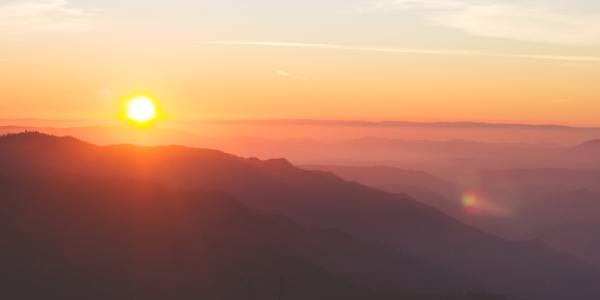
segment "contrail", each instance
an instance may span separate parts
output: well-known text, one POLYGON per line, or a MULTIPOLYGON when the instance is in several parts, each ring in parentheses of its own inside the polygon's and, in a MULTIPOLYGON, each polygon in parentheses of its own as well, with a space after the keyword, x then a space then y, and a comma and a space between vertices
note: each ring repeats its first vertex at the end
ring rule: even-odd
POLYGON ((498 54, 486 52, 459 50, 440 50, 424 49, 402 48, 363 47, 352 46, 336 44, 310 43, 288 42, 262 41, 205 41, 196 43, 202 45, 242 46, 255 47, 268 47, 316 49, 371 52, 407 54, 428 55, 442 55, 465 56, 477 56, 506 58, 527 59, 576 62, 600 62, 600 56, 576 56, 554 55, 520 54, 498 54))

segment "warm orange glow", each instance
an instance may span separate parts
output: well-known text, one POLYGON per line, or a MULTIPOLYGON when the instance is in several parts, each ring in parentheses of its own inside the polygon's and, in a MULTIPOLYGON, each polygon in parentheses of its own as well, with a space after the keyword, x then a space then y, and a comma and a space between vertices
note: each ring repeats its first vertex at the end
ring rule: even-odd
POLYGON ((158 114, 157 110, 156 105, 153 100, 145 96, 139 96, 132 99, 127 103, 126 114, 126 118, 138 124, 147 124, 153 121, 157 118, 158 114))

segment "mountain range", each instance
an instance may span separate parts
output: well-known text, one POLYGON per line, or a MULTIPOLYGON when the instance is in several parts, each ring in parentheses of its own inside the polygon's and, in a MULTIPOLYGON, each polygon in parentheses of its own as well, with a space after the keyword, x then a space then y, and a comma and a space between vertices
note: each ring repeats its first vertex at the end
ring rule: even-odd
MULTIPOLYGON (((36 226, 40 232, 42 242, 46 242, 45 232, 60 234, 62 228, 76 227, 79 221, 78 204, 95 206, 105 198, 110 200, 110 213, 91 217, 93 229, 110 225, 110 215, 115 213, 119 222, 133 222, 124 211, 113 212, 118 203, 142 203, 141 209, 150 204, 152 212, 144 222, 160 222, 148 234, 172 224, 181 225, 179 221, 205 219, 204 209, 184 210, 191 215, 179 216, 179 208, 171 207, 170 196, 154 196, 154 186, 176 191, 211 191, 228 195, 254 214, 271 216, 236 225, 238 215, 223 217, 198 232, 216 230, 222 226, 233 226, 234 237, 223 236, 223 243, 250 239, 253 243, 270 244, 270 252, 264 252, 266 257, 276 256, 292 257, 285 263, 303 265, 292 270, 310 269, 307 273, 322 269, 320 283, 331 287, 331 293, 338 295, 369 293, 391 295, 428 292, 436 294, 459 295, 482 292, 503 295, 516 299, 590 299, 600 296, 600 289, 596 283, 600 275, 598 270, 570 256, 559 253, 537 241, 510 241, 483 232, 460 222, 437 210, 405 195, 391 194, 341 179, 331 173, 305 170, 295 167, 285 159, 263 160, 237 157, 219 151, 176 146, 144 147, 128 145, 97 146, 67 137, 61 138, 35 133, 24 133, 0 138, 0 165, 6 174, 5 193, 13 196, 20 174, 34 174, 42 178, 21 187, 20 192, 36 192, 34 196, 21 198, 42 205, 40 210, 26 204, 23 215, 31 219, 31 213, 50 212, 50 225, 60 213, 53 204, 54 198, 70 202, 57 206, 67 210, 74 204, 74 221, 52 227, 36 226), (104 180, 138 182, 125 185, 129 190, 104 185, 77 183, 75 187, 82 187, 80 192, 71 192, 68 183, 88 177, 104 180), (69 178, 44 189, 45 177, 69 178), (274 235, 288 247, 272 245, 274 235), (138 198, 139 194, 157 198, 148 202, 138 198), (263 222, 264 226, 254 230, 253 222, 263 222), (53 194, 52 186, 58 186, 61 193, 53 194), (163 211, 173 215, 162 216, 163 211)), ((181 239, 178 230, 166 230, 154 239, 157 244, 155 258, 164 255, 176 257, 172 249, 180 249, 191 257, 203 241, 188 241, 196 246, 175 246, 182 240, 196 239, 194 229, 189 227, 181 239), (176 239, 171 246, 165 245, 166 235, 176 239)), ((232 260, 239 255, 231 250, 249 247, 246 243, 227 248, 232 260)), ((121 224, 108 230, 107 240, 118 238, 121 243, 130 239, 111 236, 121 224)), ((227 276, 235 267, 223 267, 223 282, 230 282, 227 276)), ((185 196, 183 202, 195 203, 193 199, 203 197, 185 196)), ((14 223, 18 225, 29 224, 28 219, 17 219, 14 223)), ((311 291, 330 291, 315 284, 311 291)), ((68 243, 80 239, 63 236, 68 243)), ((174 264, 180 267, 187 264, 176 260, 174 264)), ((166 286, 165 291, 171 291, 175 286, 166 286)), ((9 208, 15 205, 10 202, 4 202, 9 208)))

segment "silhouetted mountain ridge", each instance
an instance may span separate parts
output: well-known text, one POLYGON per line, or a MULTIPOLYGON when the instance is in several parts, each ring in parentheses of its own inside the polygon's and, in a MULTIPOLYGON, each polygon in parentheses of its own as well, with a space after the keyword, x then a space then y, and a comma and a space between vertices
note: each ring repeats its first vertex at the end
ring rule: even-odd
MULTIPOLYGON (((590 299, 600 295, 596 280, 600 275, 598 271, 567 256, 559 254, 539 243, 510 242, 484 233, 465 225, 426 205, 417 202, 409 197, 390 194, 347 181, 327 172, 301 170, 281 160, 269 163, 236 157, 217 151, 172 146, 166 147, 138 147, 125 145, 101 147, 87 145, 69 148, 68 152, 60 149, 33 149, 26 154, 16 151, 7 151, 0 139, 0 163, 13 169, 33 169, 50 171, 59 170, 76 174, 88 172, 112 178, 133 178, 189 189, 222 190, 232 194, 244 204, 262 211, 284 215, 305 226, 343 231, 356 238, 385 244, 435 266, 466 278, 477 278, 485 288, 496 293, 513 295, 525 299, 590 299), (554 282, 550 287, 546 282, 554 282)), ((393 289, 397 281, 389 281, 386 286, 383 274, 377 282, 380 288, 393 289)))
POLYGON ((12 170, 2 169, 0 175, 0 229, 3 239, 0 274, 6 286, 0 292, 3 297, 14 299, 21 297, 32 299, 240 299, 249 298, 268 299, 284 293, 286 299, 392 299, 408 295, 413 299, 445 299, 455 292, 451 299, 500 299, 492 296, 460 296, 473 287, 474 282, 461 282, 449 273, 428 264, 420 259, 385 246, 358 240, 340 232, 306 229, 281 216, 271 216, 246 207, 222 192, 189 191, 165 188, 152 182, 107 177, 90 172, 69 175, 55 172, 49 177, 44 168, 15 174, 12 170), (365 280, 368 275, 374 280, 365 280))
POLYGON ((70 145, 77 145, 75 144, 83 145, 87 143, 73 137, 68 136, 64 136, 60 137, 58 136, 50 135, 36 131, 26 131, 21 133, 11 133, 0 135, 0 141, 7 144, 14 143, 20 146, 28 145, 37 146, 70 145))
MULTIPOLYGON (((13 245, 33 244, 37 250, 51 252, 40 256, 37 264, 29 265, 25 260, 34 255, 31 249, 26 251, 2 252, 21 265, 4 271, 4 278, 14 273, 24 273, 42 283, 35 284, 22 278, 14 278, 14 289, 8 292, 61 299, 84 295, 88 299, 102 299, 107 292, 111 299, 125 299, 142 292, 145 299, 216 297, 220 299, 238 299, 247 296, 246 284, 260 285, 252 290, 254 297, 267 298, 278 290, 279 275, 296 282, 285 290, 291 299, 326 299, 342 297, 352 299, 389 299, 412 293, 414 299, 438 299, 437 294, 457 294, 451 299, 496 299, 488 296, 459 296, 477 288, 479 284, 436 266, 420 258, 377 243, 362 241, 335 230, 304 229, 284 217, 271 216, 245 207, 221 193, 162 188, 156 181, 139 181, 136 176, 118 176, 86 167, 78 169, 48 169, 46 162, 35 159, 19 165, 17 160, 1 159, 0 198, 11 198, 1 202, 5 230, 17 225, 22 231, 4 231, 13 245), (134 278, 122 268, 132 268, 128 252, 134 250, 143 257, 146 249, 156 257, 143 263, 148 268, 134 278), (219 239, 218 245, 225 243, 230 249, 216 251, 232 254, 228 259, 220 257, 206 258, 206 235, 219 239), (133 227, 151 227, 143 230, 143 238, 150 244, 131 249, 129 242, 141 238, 130 231, 133 227), (183 269, 177 265, 208 265, 204 260, 215 261, 216 266, 210 272, 192 267, 183 269), (219 283, 218 287, 196 286, 186 276, 205 276, 193 279, 219 283), (87 268, 95 274, 83 273, 79 281, 71 278, 82 271, 78 268, 87 268), (59 250, 43 241, 48 238, 64 245, 59 250), (236 229, 234 238, 219 228, 236 229), (159 260, 176 261, 176 265, 162 266, 159 260), (169 280, 167 287, 149 280, 169 280), (79 287, 66 287, 73 279, 79 287), (174 243, 178 246, 176 252, 166 243, 174 243), (270 279, 270 283, 264 278, 253 278, 257 273, 270 279), (104 284, 93 286, 93 280, 101 280, 104 284), (233 262, 241 260, 245 265, 234 266, 233 262), (143 290, 127 285, 133 284, 142 286, 143 290), (111 276, 111 268, 120 273, 111 276), (50 269, 47 274, 37 267, 50 269), (294 290, 301 286, 307 291, 294 290), (61 286, 56 291, 50 286, 61 286), (165 269, 152 269, 157 265, 165 269)), ((31 151, 39 151, 58 165, 63 165, 70 159, 76 160, 97 158, 96 147, 74 139, 66 139, 31 133, 0 138, 1 158, 33 155, 31 151), (70 155, 57 161, 59 151, 70 155)), ((127 145, 105 147, 112 153, 135 153, 144 149, 127 145)), ((231 157, 219 151, 207 150, 200 153, 203 159, 227 159, 231 157)), ((260 168, 292 168, 285 160, 272 160, 260 168)), ((187 151, 185 147, 160 147, 161 151, 172 152, 187 151)), ((246 161, 251 165, 258 163, 251 159, 246 161)))
MULTIPOLYGON (((236 299, 248 297, 271 298, 278 294, 280 276, 287 276, 286 292, 301 298, 348 297, 358 299, 378 296, 374 293, 334 277, 324 270, 280 248, 274 248, 274 240, 263 232, 254 232, 250 230, 264 230, 262 223, 275 224, 240 206, 223 195, 203 192, 187 193, 163 189, 152 184, 129 181, 86 179, 61 175, 50 178, 46 176, 18 177, 4 174, 0 178, 3 213, 2 224, 4 241, 9 242, 2 250, 2 277, 6 285, 2 291, 3 297, 14 299, 21 297, 32 299, 236 299), (100 189, 103 193, 90 193, 100 189)), ((287 230, 287 224, 278 224, 276 228, 287 230)))

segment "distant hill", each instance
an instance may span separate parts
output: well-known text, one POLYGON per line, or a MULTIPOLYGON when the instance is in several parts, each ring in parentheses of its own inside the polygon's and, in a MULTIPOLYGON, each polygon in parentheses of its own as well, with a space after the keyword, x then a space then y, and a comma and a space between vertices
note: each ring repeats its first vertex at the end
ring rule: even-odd
POLYGON ((458 185, 421 171, 409 170, 386 166, 350 166, 328 165, 307 165, 301 167, 310 170, 318 170, 331 172, 346 180, 353 181, 375 188, 393 193, 405 194, 410 196, 418 201, 441 210, 446 213, 455 217, 460 217, 463 208, 460 199, 462 191, 458 185))
POLYGON ((497 169, 481 170, 477 174, 483 184, 504 183, 509 184, 515 187, 521 187, 533 190, 542 191, 550 189, 574 190, 577 189, 588 189, 600 191, 600 183, 597 178, 600 178, 600 170, 596 169, 557 168, 546 168, 524 169, 497 169))
MULTIPOLYGON (((463 278, 476 280, 489 291, 525 299, 588 299, 600 297, 600 288, 597 284, 600 272, 568 256, 557 253, 540 243, 507 241, 476 230, 406 196, 388 194, 359 184, 345 181, 330 173, 297 169, 285 160, 242 159, 219 151, 172 146, 160 147, 140 147, 125 145, 101 147, 75 142, 71 139, 50 137, 37 134, 25 134, 0 138, 0 167, 13 173, 29 170, 50 174, 66 172, 79 176, 91 173, 104 178, 122 178, 154 182, 175 188, 215 190, 225 191, 253 209, 284 215, 303 226, 344 232, 355 238, 381 243, 408 255, 403 257, 416 257, 442 270, 447 270, 463 278)), ((392 290, 403 282, 393 274, 367 272, 351 276, 357 281, 386 290, 392 290), (374 282, 367 278, 378 278, 374 282)), ((432 286, 438 286, 439 281, 432 281, 432 286)), ((421 263, 420 270, 427 270, 421 263)), ((348 269, 346 274, 354 274, 348 269)))
POLYGON ((600 139, 596 139, 594 140, 590 140, 583 143, 582 143, 576 147, 575 148, 576 151, 584 152, 588 151, 592 151, 596 153, 596 154, 600 154, 600 139))
MULTIPOLYGON (((487 134, 468 135, 468 139, 453 139, 446 136, 422 140, 430 135, 426 133, 418 135, 404 134, 394 135, 402 138, 387 138, 376 135, 371 137, 355 138, 364 135, 363 130, 347 138, 323 138, 317 134, 310 138, 278 138, 264 135, 272 130, 285 130, 277 128, 254 128, 250 129, 238 128, 230 129, 226 135, 218 127, 188 131, 156 127, 142 129, 127 127, 39 127, 0 127, 0 133, 17 133, 27 130, 62 136, 71 136, 91 142, 98 145, 131 144, 150 146, 165 145, 180 145, 216 149, 242 156, 251 156, 263 159, 283 157, 297 164, 309 165, 383 165, 420 170, 448 178, 462 175, 457 173, 481 169, 510 168, 593 168, 600 169, 600 159, 596 151, 584 151, 568 146, 561 146, 559 141, 554 139, 552 143, 536 143, 532 137, 527 142, 515 143, 482 142, 482 136, 491 136, 487 134)), ((506 136, 513 136, 512 131, 520 129, 513 129, 501 132, 506 136)), ((385 130, 374 134, 387 135, 385 130)), ((323 128, 311 128, 318 133, 323 128)), ((577 143, 586 138, 577 138, 577 143)), ((552 130, 547 135, 553 136, 552 130)))
POLYGON ((386 166, 351 166, 329 165, 303 165, 302 168, 310 170, 316 170, 329 171, 338 175, 343 178, 371 186, 377 187, 378 186, 403 185, 407 187, 412 186, 428 188, 442 194, 452 194, 457 192, 459 188, 454 184, 432 175, 425 172, 413 170, 409 170, 386 166))
POLYGON ((596 221, 581 221, 561 225, 532 234, 528 237, 542 240, 558 250, 576 254, 580 258, 585 261, 600 267, 600 238, 598 234, 600 231, 600 222, 596 221))
POLYGON ((421 202, 441 210, 458 219, 486 231, 519 239, 532 233, 576 222, 597 220, 600 216, 600 181, 600 172, 596 170, 558 169, 531 169, 485 170, 474 172, 471 177, 477 179, 461 183, 452 183, 423 172, 384 166, 306 166, 306 168, 330 171, 347 180, 351 180, 393 193, 404 193, 421 202), (505 207, 511 210, 510 214, 497 216, 492 213, 468 214, 462 202, 462 195, 473 190, 485 195, 486 199, 499 207, 505 207))

